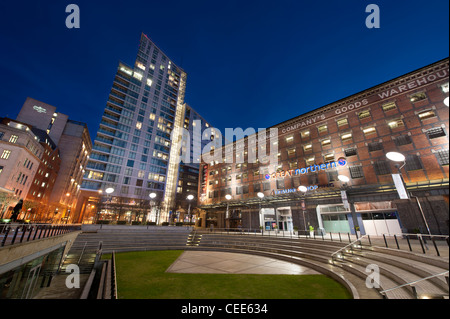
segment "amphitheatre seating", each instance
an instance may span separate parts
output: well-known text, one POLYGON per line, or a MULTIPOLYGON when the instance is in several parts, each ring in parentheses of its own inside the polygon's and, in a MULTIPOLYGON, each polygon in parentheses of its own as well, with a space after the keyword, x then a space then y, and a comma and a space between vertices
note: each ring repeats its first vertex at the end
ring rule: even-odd
POLYGON ((348 243, 319 239, 279 237, 269 237, 258 234, 231 234, 216 232, 193 230, 187 227, 179 227, 113 226, 100 228, 96 227, 84 229, 75 242, 69 254, 83 250, 91 252, 98 250, 100 244, 102 253, 145 250, 190 249, 235 252, 265 256, 295 263, 308 267, 329 276, 344 285, 352 294, 354 298, 371 299, 383 298, 402 299, 408 299, 427 296, 433 298, 448 298, 449 293, 448 282, 448 274, 418 282, 412 289, 410 285, 381 293, 382 291, 448 271, 449 267, 449 261, 447 257, 438 257, 402 250, 372 246, 364 244, 359 245, 355 248, 342 250, 337 258, 336 251, 347 247, 348 243), (371 288, 366 287, 366 279, 371 272, 366 271, 367 265, 377 265, 380 271, 380 287, 371 288))

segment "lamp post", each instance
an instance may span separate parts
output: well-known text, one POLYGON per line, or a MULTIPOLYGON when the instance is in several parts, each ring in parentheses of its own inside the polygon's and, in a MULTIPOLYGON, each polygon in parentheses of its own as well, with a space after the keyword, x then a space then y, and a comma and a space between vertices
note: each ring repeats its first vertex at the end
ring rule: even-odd
POLYGON ((108 204, 108 198, 109 196, 109 201, 111 201, 111 197, 110 193, 111 195, 114 191, 114 188, 110 187, 108 188, 106 188, 105 191, 108 195, 107 194, 106 209, 105 209, 107 212, 108 204))
POLYGON ((262 227, 263 232, 265 227, 264 220, 264 214, 262 212, 262 201, 264 197, 264 193, 260 192, 258 192, 257 195, 260 199, 259 206, 260 222, 261 225, 262 227))
POLYGON ((431 233, 421 205, 417 196, 413 196, 407 193, 406 185, 403 179, 402 175, 401 170, 406 164, 406 159, 404 155, 400 153, 396 152, 387 152, 386 157, 390 160, 396 162, 403 162, 403 165, 395 164, 398 170, 398 174, 392 174, 393 179, 397 190, 401 199, 409 199, 409 201, 411 197, 414 197, 418 206, 420 212, 425 225, 427 229, 429 236, 431 233))
POLYGON ((229 228, 229 200, 233 199, 231 198, 233 197, 229 194, 225 195, 225 197, 227 201, 226 216, 225 214, 226 224, 226 228, 229 228))
POLYGON ((305 196, 307 191, 307 187, 300 185, 298 188, 298 189, 302 194, 302 207, 303 219, 304 223, 305 231, 307 231, 306 221, 305 217, 306 209, 305 196))
POLYGON ((190 224, 192 221, 190 212, 191 206, 191 202, 193 198, 194 200, 194 196, 191 194, 187 196, 187 200, 189 201, 188 212, 188 216, 190 224))
MULTIPOLYGON (((150 211, 151 211, 149 215, 151 215, 151 213, 153 210, 153 201, 156 197, 157 196, 156 193, 153 192, 149 194, 150 200, 151 198, 150 203, 150 209, 151 207, 150 211)), ((149 217, 151 216, 148 216, 147 219, 149 222, 149 217)), ((156 213, 155 215, 155 222, 156 220, 156 213)))

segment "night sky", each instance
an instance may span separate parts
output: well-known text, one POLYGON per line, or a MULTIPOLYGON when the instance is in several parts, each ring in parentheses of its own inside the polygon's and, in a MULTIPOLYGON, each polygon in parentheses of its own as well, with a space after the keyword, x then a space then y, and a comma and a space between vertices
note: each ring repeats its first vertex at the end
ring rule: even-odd
POLYGON ((259 128, 271 126, 374 86, 449 56, 449 0, 411 1, 352 0, 344 1, 296 1, 202 0, 91 1, 78 0, 22 1, 0 1, 0 68, 2 76, 0 90, 0 117, 16 117, 27 96, 55 106, 74 120, 86 122, 94 140, 119 60, 131 65, 135 61, 141 32, 147 34, 167 56, 188 73, 186 101, 214 126, 224 131, 224 127, 259 128), (81 14, 81 29, 66 29, 66 6, 71 3, 78 4, 81 14), (377 4, 381 12, 380 29, 368 29, 365 24, 366 16, 365 7, 371 3, 377 4))

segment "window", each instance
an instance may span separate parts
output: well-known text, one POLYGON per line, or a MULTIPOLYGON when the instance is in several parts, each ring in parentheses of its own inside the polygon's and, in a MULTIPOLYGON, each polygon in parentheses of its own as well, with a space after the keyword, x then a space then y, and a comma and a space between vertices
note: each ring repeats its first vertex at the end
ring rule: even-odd
POLYGON ((318 130, 319 134, 321 133, 329 131, 328 130, 327 125, 325 124, 318 126, 318 130))
POLYGON ((343 119, 338 119, 337 122, 338 127, 341 127, 345 125, 348 125, 348 119, 346 118, 341 118, 343 119))
POLYGON ((348 148, 344 150, 345 155, 346 157, 355 156, 357 155, 357 148, 355 147, 350 147, 352 148, 348 148))
POLYGON ((364 132, 365 136, 375 133, 376 133, 376 131, 375 127, 371 126, 373 127, 367 127, 363 129, 363 134, 364 132))
POLYGON ((321 141, 322 146, 326 146, 331 145, 331 139, 327 138, 329 139, 325 139, 321 141))
MULTIPOLYGON (((448 149, 446 150, 442 150, 438 151, 435 153, 438 161, 440 165, 449 165, 449 151, 448 149)), ((1 168, 0 166, 0 174, 1 172, 2 166, 1 168)))
POLYGON ((395 102, 390 102, 382 104, 382 108, 384 112, 396 109, 397 107, 395 102))
POLYGON ((438 128, 433 128, 429 129, 426 131, 426 135, 427 135, 429 139, 432 139, 444 136, 446 136, 446 134, 443 128, 441 127, 436 127, 438 128))
POLYGON ((423 92, 418 92, 410 96, 410 101, 413 103, 423 100, 427 98, 426 94, 423 92))
POLYGON ((296 154, 296 149, 294 148, 289 149, 287 150, 288 156, 291 156, 296 154))
POLYGON ((418 113, 419 118, 423 121, 424 120, 436 117, 434 110, 428 109, 430 110, 425 110, 418 113))
POLYGON ((375 172, 376 175, 383 175, 390 174, 391 172, 389 164, 387 161, 378 161, 374 163, 373 164, 373 165, 375 172))
POLYGON ((367 118, 371 116, 370 110, 365 110, 358 113, 359 120, 360 119, 362 119, 367 118))
POLYGON ((446 83, 442 85, 441 84, 441 88, 444 93, 448 93, 449 91, 449 82, 446 83))
POLYGON ((134 165, 134 160, 128 160, 127 163, 128 168, 129 167, 133 167, 134 165))
POLYGON ((314 156, 306 159, 305 158, 306 165, 313 165, 315 160, 315 157, 314 156))
POLYGON ((308 181, 310 185, 314 185, 318 184, 319 180, 318 179, 318 174, 316 173, 312 173, 314 174, 309 174, 308 177, 308 181))
POLYGON ((400 127, 403 127, 404 125, 404 123, 402 119, 400 118, 397 119, 389 120, 387 123, 390 128, 393 129, 400 127))
POLYGON ((312 144, 308 144, 303 146, 305 152, 308 151, 312 150, 312 144))
POLYGON ((412 140, 410 136, 408 135, 400 135, 402 136, 395 137, 394 141, 396 145, 396 146, 400 146, 410 144, 412 143, 412 140))
POLYGON ((308 130, 303 131, 301 132, 301 136, 302 138, 306 138, 310 136, 310 131, 308 130))
POLYGON ((16 143, 18 139, 18 136, 16 135, 11 135, 10 139, 9 140, 10 143, 16 143))
POLYGON ((236 189, 236 195, 238 195, 242 194, 243 190, 243 187, 241 186, 237 186, 236 189))
POLYGON ((276 181, 277 189, 283 189, 285 188, 285 184, 284 179, 279 179, 276 181))
POLYGON ((418 155, 407 155, 406 158, 406 162, 405 169, 408 171, 419 170, 423 169, 422 163, 421 162, 418 155))
POLYGON ((341 139, 342 141, 346 141, 352 139, 352 133, 350 132, 348 133, 344 133, 346 134, 341 135, 341 139))
POLYGON ((324 161, 326 162, 330 162, 335 160, 335 157, 333 153, 328 153, 330 154, 326 154, 324 157, 324 161))
POLYGON ((2 154, 0 158, 3 159, 7 160, 9 157, 11 153, 11 151, 9 150, 3 150, 2 154))
POLYGON ((263 190, 266 191, 270 190, 270 182, 264 182, 263 185, 263 190))
POLYGON ((350 175, 352 179, 363 178, 364 176, 363 169, 361 165, 356 165, 354 166, 350 166, 349 169, 350 175))
POLYGON ((297 161, 293 161, 289 163, 289 168, 292 169, 296 169, 297 167, 297 161))
POLYGON ((256 192, 260 192, 261 190, 261 184, 257 183, 258 184, 253 184, 253 191, 256 192))
POLYGON ((383 150, 383 146, 381 142, 371 142, 373 143, 368 143, 368 148, 370 153, 371 152, 379 150, 383 150))
POLYGON ((294 137, 292 136, 290 136, 286 138, 286 142, 292 142, 294 139, 294 137))

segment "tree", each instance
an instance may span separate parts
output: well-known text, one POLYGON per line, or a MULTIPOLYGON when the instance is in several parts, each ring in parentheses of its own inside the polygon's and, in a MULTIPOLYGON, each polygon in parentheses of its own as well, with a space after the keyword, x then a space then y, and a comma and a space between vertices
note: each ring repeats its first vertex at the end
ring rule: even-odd
POLYGON ((17 201, 17 199, 14 194, 5 192, 0 192, 0 208, 1 206, 0 213, 0 218, 4 218, 4 215, 7 209, 11 204, 12 202, 17 201))

